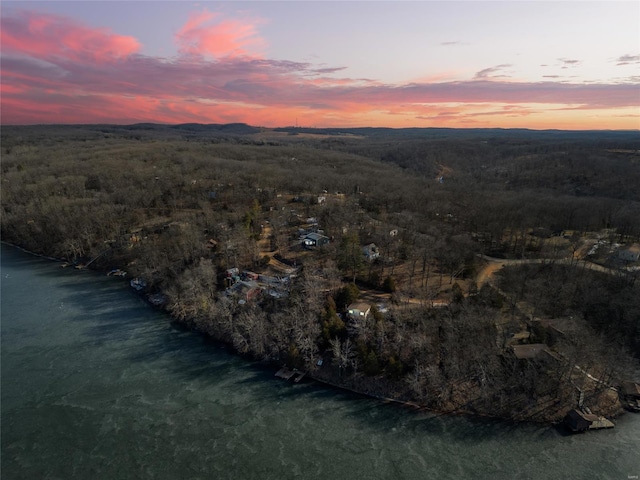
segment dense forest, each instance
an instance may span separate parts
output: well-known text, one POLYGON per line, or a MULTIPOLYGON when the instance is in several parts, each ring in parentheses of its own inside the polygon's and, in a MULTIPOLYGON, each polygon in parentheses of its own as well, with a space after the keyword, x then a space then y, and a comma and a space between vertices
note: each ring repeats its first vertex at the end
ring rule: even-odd
POLYGON ((636 380, 640 350, 640 228, 640 140, 639 132, 416 129, 267 129, 243 125, 142 125, 4 126, 2 130, 2 240, 64 260, 69 264, 125 276, 141 293, 181 322, 231 345, 241 355, 307 372, 315 378, 368 394, 416 403, 445 412, 461 411, 521 420, 546 421, 559 419, 581 399, 596 413, 613 416, 621 409, 615 388, 624 380, 636 380))

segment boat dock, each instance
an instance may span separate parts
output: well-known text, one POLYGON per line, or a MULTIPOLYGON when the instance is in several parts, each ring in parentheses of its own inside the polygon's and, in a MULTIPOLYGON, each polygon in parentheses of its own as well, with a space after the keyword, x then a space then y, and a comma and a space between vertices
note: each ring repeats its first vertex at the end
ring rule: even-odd
POLYGON ((589 426, 589 430, 603 429, 614 428, 615 424, 609 420, 604 417, 598 417, 598 419, 592 422, 593 423, 589 426))
POLYGON ((301 372, 296 369, 290 370, 286 367, 282 367, 281 369, 276 372, 275 376, 283 379, 287 381, 293 379, 294 383, 299 383, 306 374, 306 372, 301 372))
POLYGON ((584 407, 583 409, 574 409, 568 412, 564 420, 565 425, 573 432, 583 432, 588 430, 592 430, 614 428, 615 424, 609 420, 602 416, 594 415, 588 407, 584 407))

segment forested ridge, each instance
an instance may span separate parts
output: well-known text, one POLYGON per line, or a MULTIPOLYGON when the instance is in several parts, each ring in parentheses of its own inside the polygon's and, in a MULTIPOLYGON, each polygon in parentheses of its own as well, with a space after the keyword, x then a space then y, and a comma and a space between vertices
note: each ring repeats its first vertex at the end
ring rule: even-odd
POLYGON ((229 344, 244 356, 309 371, 314 377, 370 394, 413 402, 443 411, 462 411, 522 420, 558 420, 576 404, 580 391, 593 412, 613 416, 621 407, 613 387, 634 378, 640 355, 640 264, 632 255, 640 239, 640 138, 638 132, 578 132, 511 130, 395 129, 268 129, 243 125, 141 125, 9 126, 2 127, 2 239, 30 250, 105 271, 127 272, 127 279, 138 279, 143 292, 180 321, 229 344))

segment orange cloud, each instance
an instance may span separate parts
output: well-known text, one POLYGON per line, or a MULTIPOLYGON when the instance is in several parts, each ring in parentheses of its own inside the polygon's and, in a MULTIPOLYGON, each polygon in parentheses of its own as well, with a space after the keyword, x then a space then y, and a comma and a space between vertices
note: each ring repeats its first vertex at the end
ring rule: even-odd
POLYGON ((191 15, 185 25, 176 33, 175 38, 180 47, 180 53, 191 55, 210 55, 217 58, 239 56, 252 56, 257 57, 257 50, 263 46, 265 42, 258 36, 256 25, 233 20, 224 20, 213 22, 219 18, 219 14, 203 11, 191 15))
POLYGON ((79 24, 70 19, 54 15, 29 12, 21 12, 15 17, 3 17, 0 35, 3 52, 26 54, 39 59, 44 59, 55 56, 76 60, 89 60, 100 63, 109 62, 127 57, 139 51, 141 45, 134 37, 117 35, 104 28, 92 29, 79 24))
POLYGON ((93 29, 66 18, 29 12, 2 17, 2 99, 2 124, 53 123, 124 123, 147 122, 176 123, 192 122, 211 123, 243 122, 267 126, 298 125, 323 127, 383 125, 396 127, 411 126, 570 128, 639 128, 637 83, 588 84, 584 83, 506 81, 495 76, 496 66, 479 72, 480 79, 449 81, 433 77, 410 83, 387 84, 371 79, 346 78, 345 68, 258 57, 253 50, 262 45, 254 23, 220 19, 220 15, 204 11, 192 15, 176 35, 182 54, 174 58, 151 57, 140 53, 137 40, 102 29, 93 29))

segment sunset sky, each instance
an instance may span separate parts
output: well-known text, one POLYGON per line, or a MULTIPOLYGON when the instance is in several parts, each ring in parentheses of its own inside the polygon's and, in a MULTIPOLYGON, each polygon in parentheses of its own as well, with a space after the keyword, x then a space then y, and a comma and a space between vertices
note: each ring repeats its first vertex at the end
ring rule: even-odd
POLYGON ((548 129, 640 129, 640 2, 454 1, 320 1, 193 2, 189 1, 131 1, 1 2, 1 124, 80 123, 220 123, 243 122, 258 126, 352 127, 359 126, 418 127, 488 127, 548 129))

